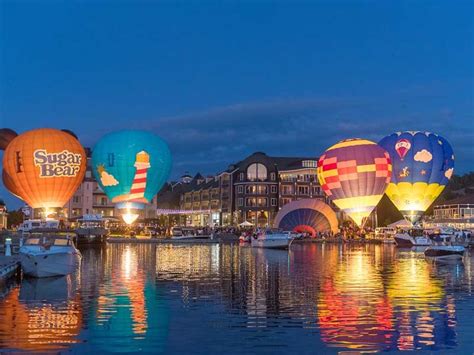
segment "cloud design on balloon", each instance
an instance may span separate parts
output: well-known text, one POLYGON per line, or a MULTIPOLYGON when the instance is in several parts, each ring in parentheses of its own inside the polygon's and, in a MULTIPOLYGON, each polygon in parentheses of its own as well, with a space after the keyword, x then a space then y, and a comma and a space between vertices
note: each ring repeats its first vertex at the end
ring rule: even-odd
POLYGON ((450 179, 452 177, 453 171, 454 169, 452 168, 450 168, 446 170, 444 174, 446 178, 450 179))
POLYGON ((101 181, 103 186, 115 186, 119 184, 119 183, 115 178, 114 176, 110 174, 105 171, 103 171, 101 175, 101 181))
POLYGON ((428 150, 424 149, 422 150, 417 152, 414 157, 414 160, 420 162, 427 163, 431 161, 433 157, 431 153, 428 150))

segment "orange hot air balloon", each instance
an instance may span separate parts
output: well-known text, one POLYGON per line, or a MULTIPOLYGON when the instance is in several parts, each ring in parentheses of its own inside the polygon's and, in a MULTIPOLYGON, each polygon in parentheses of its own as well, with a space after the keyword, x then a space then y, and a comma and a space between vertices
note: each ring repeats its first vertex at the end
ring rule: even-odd
POLYGON ((6 146, 3 161, 3 180, 7 189, 20 198, 33 208, 62 208, 72 196, 82 182, 86 169, 86 155, 84 149, 77 139, 70 133, 54 129, 45 128, 28 131, 12 139, 6 146))

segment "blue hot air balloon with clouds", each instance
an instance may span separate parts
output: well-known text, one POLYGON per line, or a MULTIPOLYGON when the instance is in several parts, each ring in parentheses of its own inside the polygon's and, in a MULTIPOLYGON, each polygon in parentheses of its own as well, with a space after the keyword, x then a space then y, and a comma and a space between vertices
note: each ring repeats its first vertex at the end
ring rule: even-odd
POLYGON ((140 209, 150 202, 166 181, 169 175, 171 167, 171 154, 167 144, 162 138, 148 131, 132 130, 123 130, 110 133, 101 138, 93 148, 92 157, 92 168, 94 175, 100 186, 112 202, 116 203, 126 223, 130 224, 138 218, 140 209))

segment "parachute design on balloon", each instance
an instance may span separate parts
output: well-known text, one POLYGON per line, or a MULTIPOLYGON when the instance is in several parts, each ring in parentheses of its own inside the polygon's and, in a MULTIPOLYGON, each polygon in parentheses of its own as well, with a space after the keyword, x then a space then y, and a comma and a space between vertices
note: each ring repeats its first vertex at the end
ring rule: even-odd
POLYGON ((56 129, 43 128, 25 132, 17 136, 13 131, 4 129, 0 133, 1 148, 5 148, 2 176, 5 187, 12 193, 23 200, 33 208, 41 208, 45 209, 62 208, 73 195, 83 180, 86 168, 86 155, 84 149, 77 139, 70 134, 56 129))
POLYGON ((368 217, 383 196, 391 177, 392 167, 390 158, 388 153, 374 142, 363 139, 347 139, 332 146, 319 158, 317 174, 322 189, 335 205, 348 215, 360 226, 364 218, 368 217))
POLYGON ((419 220, 426 210, 442 192, 454 172, 454 154, 451 146, 446 139, 434 133, 426 132, 407 131, 394 133, 382 139, 379 143, 391 156, 393 167, 393 173, 391 181, 387 189, 386 194, 405 218, 413 223, 419 220), (400 147, 409 147, 401 151, 400 147))
POLYGON ((122 211, 122 216, 126 223, 131 223, 139 217, 138 210, 143 209, 145 204, 149 203, 166 181, 171 168, 171 155, 167 144, 158 136, 147 131, 126 130, 106 134, 94 147, 92 155, 92 168, 95 176, 100 186, 111 200, 122 211))

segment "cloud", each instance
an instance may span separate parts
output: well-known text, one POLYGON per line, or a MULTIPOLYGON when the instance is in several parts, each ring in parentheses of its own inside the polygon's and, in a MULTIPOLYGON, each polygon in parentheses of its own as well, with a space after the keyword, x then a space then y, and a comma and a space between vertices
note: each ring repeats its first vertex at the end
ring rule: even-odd
POLYGON ((428 150, 424 149, 422 150, 417 152, 414 157, 414 160, 417 161, 421 162, 426 163, 430 162, 432 159, 432 155, 428 150))
POLYGON ((104 170, 101 174, 101 181, 104 187, 105 186, 115 186, 119 184, 119 183, 115 178, 114 176, 110 174, 105 171, 104 170))
POLYGON ((452 168, 450 168, 446 170, 444 174, 446 178, 450 179, 452 177, 454 169, 452 168))

